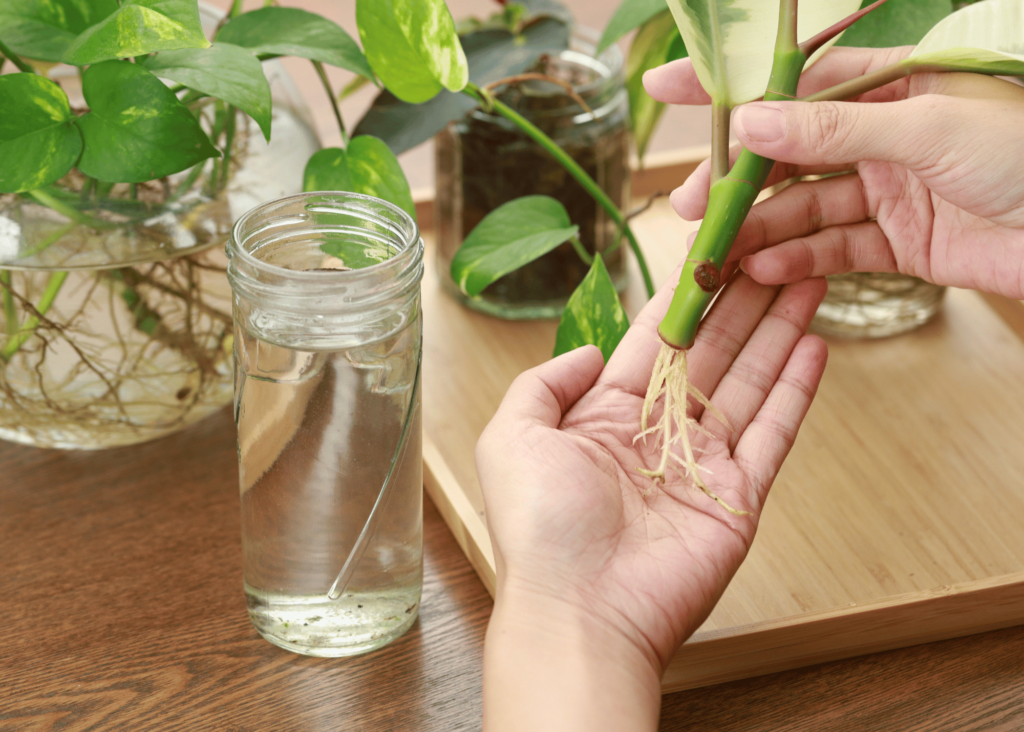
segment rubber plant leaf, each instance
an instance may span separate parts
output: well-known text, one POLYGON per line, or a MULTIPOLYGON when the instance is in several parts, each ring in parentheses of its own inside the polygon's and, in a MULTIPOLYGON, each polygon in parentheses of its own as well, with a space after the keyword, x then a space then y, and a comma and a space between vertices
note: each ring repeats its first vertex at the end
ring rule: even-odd
POLYGON ((163 177, 188 168, 205 159, 219 155, 195 117, 165 84, 140 65, 124 61, 106 61, 89 67, 83 74, 83 94, 91 111, 76 120, 86 143, 77 167, 85 174, 103 181, 120 182, 142 182, 163 177))
POLYGON ((361 135, 352 138, 346 151, 340 148, 329 148, 318 151, 309 159, 304 172, 303 183, 304 191, 348 191, 381 198, 398 206, 416 220, 416 212, 408 182, 396 157, 382 140, 368 135, 361 135))
POLYGON ((461 291, 472 298, 479 295, 485 288, 505 275, 546 254, 578 234, 579 227, 572 224, 565 208, 560 202, 547 196, 534 195, 515 199, 500 206, 484 217, 465 239, 452 261, 451 274, 461 291))
POLYGON ((588 344, 599 346, 606 363, 629 328, 628 317, 620 301, 614 285, 599 253, 594 258, 590 271, 570 297, 557 330, 554 357, 588 344))
POLYGON ((443 0, 357 0, 356 13, 360 36, 367 57, 373 70, 384 84, 397 98, 410 103, 425 103, 443 89, 455 92, 461 91, 469 81, 467 61, 455 29, 455 24, 443 0))
MULTIPOLYGON (((506 30, 483 30, 470 32, 460 38, 467 59, 472 82, 481 85, 524 72, 533 67, 543 53, 555 54, 568 47, 569 31, 565 24, 552 18, 541 18, 524 29, 520 35, 514 35, 506 30)), ((430 100, 421 104, 410 104, 399 99, 387 89, 380 93, 355 129, 354 134, 372 133, 384 140, 396 155, 414 147, 431 138, 452 121, 459 119, 478 104, 468 96, 443 90, 430 100)))
POLYGON ((296 8, 270 6, 244 13, 229 21, 217 34, 216 40, 234 44, 248 49, 262 56, 290 55, 317 61, 348 70, 367 78, 372 78, 372 72, 366 58, 352 37, 334 22, 320 15, 296 8))
POLYGON ((258 123, 266 139, 270 141, 272 105, 270 86, 264 74, 262 65, 252 52, 246 49, 217 40, 211 47, 204 49, 185 49, 159 52, 142 62, 142 66, 157 76, 177 82, 197 91, 220 99, 244 111, 258 123))
POLYGON ((66 63, 82 66, 112 59, 141 56, 157 51, 187 48, 207 48, 210 44, 202 31, 197 0, 124 0, 116 11, 101 21, 82 32, 68 48, 63 59, 66 63))
POLYGON ((686 49, 671 15, 667 10, 642 24, 632 43, 626 65, 626 86, 629 98, 629 109, 634 140, 638 157, 642 159, 648 143, 665 108, 664 104, 656 101, 647 94, 642 81, 645 72, 673 60, 686 57, 686 49))
POLYGON ((597 48, 598 54, 633 30, 643 25, 656 16, 669 8, 665 0, 624 0, 616 10, 601 36, 597 48))
POLYGON ((962 9, 945 18, 924 37, 904 63, 940 66, 944 69, 1024 77, 1024 4, 1019 0, 988 0, 962 9))
POLYGON ((11 0, 3 0, 0 4, 0 26, 3 42, 15 53, 27 58, 51 62, 61 62, 68 48, 80 33, 118 10, 117 0, 11 0))
MULTIPOLYGON (((767 0, 667 0, 693 63, 699 80, 714 102, 731 107, 760 97, 764 94, 770 74, 779 21, 779 2, 767 0)), ((860 5, 860 0, 803 0, 799 3, 798 26, 798 39, 802 41, 810 38, 856 11, 860 5)), ((812 62, 827 48, 827 44, 808 61, 812 62)))
POLYGON ((0 76, 0 141, 0 193, 15 193, 39 188, 52 182, 66 174, 76 162, 82 150, 82 139, 74 123, 67 96, 58 85, 42 76, 30 73, 12 73, 0 76))
MULTIPOLYGON (((837 45, 841 46, 885 48, 917 44, 935 25, 952 12, 952 0, 887 0, 889 1, 861 18, 846 30, 837 45)), ((875 0, 862 0, 862 8, 871 4, 875 0)))

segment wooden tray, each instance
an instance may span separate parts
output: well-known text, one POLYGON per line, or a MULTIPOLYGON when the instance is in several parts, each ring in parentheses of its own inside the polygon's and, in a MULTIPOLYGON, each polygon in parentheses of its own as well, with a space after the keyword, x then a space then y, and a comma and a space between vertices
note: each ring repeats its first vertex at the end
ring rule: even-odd
MULTIPOLYGON (((766 506, 752 551, 709 619, 680 650, 663 679, 664 691, 697 687, 877 651, 1024 624, 1024 305, 1013 301, 951 289, 939 318, 914 333, 878 341, 829 340, 830 358, 820 391, 766 506)), ((428 242, 428 271, 423 284, 425 328, 424 381, 424 460, 426 488, 489 591, 494 591, 494 566, 473 459, 474 445, 514 376, 550 357, 556 325, 552 322, 507 322, 470 312, 440 291, 428 242)), ((680 221, 662 200, 635 225, 657 283, 664 280, 682 255, 685 239, 695 225, 680 221)), ((635 271, 629 292, 643 293, 635 271)), ((627 297, 627 308, 633 316, 641 303, 627 297)))

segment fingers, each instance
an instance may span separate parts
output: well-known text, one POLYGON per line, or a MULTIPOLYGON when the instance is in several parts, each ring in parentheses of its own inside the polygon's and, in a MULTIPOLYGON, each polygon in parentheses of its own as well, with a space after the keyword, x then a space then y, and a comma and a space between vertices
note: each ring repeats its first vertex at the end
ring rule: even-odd
POLYGON ((787 286, 780 291, 755 329, 710 396, 711 403, 724 415, 731 429, 724 425, 709 412, 705 412, 701 421, 703 426, 727 443, 732 450, 773 389, 798 342, 804 335, 827 290, 824 279, 814 279, 787 286))
POLYGON ((564 354, 519 375, 509 388, 494 418, 494 422, 509 420, 536 422, 552 428, 557 427, 564 413, 592 387, 604 367, 603 356, 596 346, 585 346, 564 354))
POLYGON ((926 167, 947 151, 935 145, 954 131, 943 117, 935 99, 924 96, 899 102, 872 104, 861 104, 846 102, 822 102, 811 104, 796 102, 758 102, 740 106, 733 115, 733 128, 740 142, 751 151, 772 159, 805 166, 847 164, 865 160, 897 163, 914 170, 926 167))
POLYGON ((742 259, 739 266, 755 280, 767 286, 796 282, 806 278, 854 272, 898 272, 898 265, 889 240, 876 222, 870 221, 851 225, 830 227, 806 237, 794 239, 768 248, 742 259))
POLYGON ((768 491, 795 440, 798 431, 815 395, 827 362, 827 347, 819 337, 807 335, 798 342, 765 402, 740 438, 733 455, 735 461, 751 479, 756 491, 755 506, 762 506, 768 491))
POLYGON ((657 101, 671 104, 690 105, 711 105, 711 99, 699 82, 691 60, 686 58, 673 61, 645 72, 642 80, 647 93, 657 101))

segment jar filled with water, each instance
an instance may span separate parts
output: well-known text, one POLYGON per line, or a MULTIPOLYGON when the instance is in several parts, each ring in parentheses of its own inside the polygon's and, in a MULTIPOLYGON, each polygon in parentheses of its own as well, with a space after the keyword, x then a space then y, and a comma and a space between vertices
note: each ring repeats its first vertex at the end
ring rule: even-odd
POLYGON ((244 586, 251 621, 262 636, 275 645, 310 656, 349 656, 382 647, 408 629, 416 618, 422 586, 422 511, 420 381, 421 330, 420 285, 423 269, 423 244, 414 220, 398 208, 381 200, 355 194, 307 193, 258 206, 237 221, 228 248, 234 312, 235 416, 238 432, 244 586))

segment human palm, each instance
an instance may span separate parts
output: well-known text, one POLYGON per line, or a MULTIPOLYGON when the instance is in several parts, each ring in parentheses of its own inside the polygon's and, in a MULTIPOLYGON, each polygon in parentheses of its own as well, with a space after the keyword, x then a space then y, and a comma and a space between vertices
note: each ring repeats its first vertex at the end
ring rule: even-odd
POLYGON ((660 343, 655 330, 672 294, 667 288, 646 307, 605 368, 597 348, 580 349, 523 374, 513 385, 478 446, 477 459, 501 582, 582 608, 616 628, 663 667, 678 646, 706 617, 749 550, 765 496, 792 442, 824 368, 825 344, 803 334, 825 290, 822 281, 810 281, 782 289, 760 286, 741 274, 727 287, 706 320, 689 355, 690 377, 734 427, 730 430, 691 404, 691 412, 715 437, 693 436, 705 484, 726 502, 750 515, 731 514, 670 469, 667 481, 658 486, 635 469, 657 465, 659 457, 654 438, 634 443, 651 368, 660 343))
MULTIPOLYGON (((1019 120, 1024 117, 1024 89, 1008 82, 977 75, 943 73, 914 75, 852 99, 863 104, 773 105, 799 113, 787 119, 790 128, 784 137, 767 143, 744 134, 748 109, 737 113, 738 136, 753 150, 778 160, 767 186, 791 177, 830 174, 852 170, 857 173, 797 184, 754 206, 736 242, 729 260, 746 258, 742 267, 761 283, 779 284, 807 277, 855 271, 902 272, 939 284, 973 288, 1019 298, 1024 297, 1024 182, 1019 173, 1024 161, 1024 141, 1019 132, 1019 120)), ((833 49, 803 76, 798 94, 805 96, 892 63, 909 53, 910 49, 833 49)), ((690 66, 676 61, 644 79, 655 98, 678 103, 701 103, 705 97, 690 66)), ((675 209, 686 219, 700 218, 706 208, 709 166, 704 165, 672 196, 675 209)))

